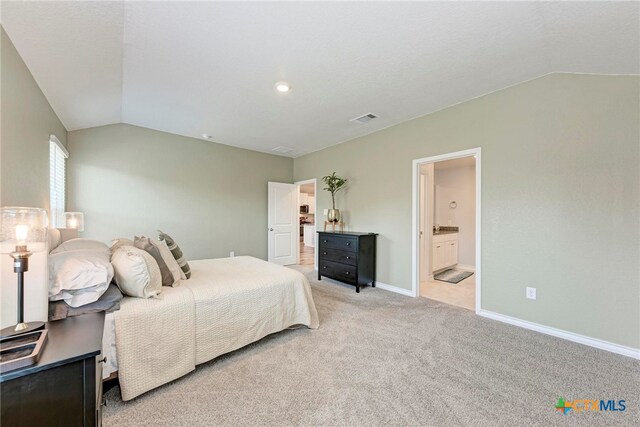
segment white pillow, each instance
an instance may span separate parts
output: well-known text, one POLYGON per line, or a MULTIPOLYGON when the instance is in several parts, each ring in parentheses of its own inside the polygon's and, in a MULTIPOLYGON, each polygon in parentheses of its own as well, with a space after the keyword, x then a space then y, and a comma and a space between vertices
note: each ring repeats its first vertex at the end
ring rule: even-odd
POLYGON ((105 243, 98 241, 89 239, 81 238, 76 238, 64 242, 50 252, 51 254, 55 254, 68 251, 81 250, 100 250, 104 251, 109 252, 109 247, 105 243))
POLYGON ((114 275, 114 271, 109 259, 109 253, 102 250, 74 250, 49 255, 49 299, 53 301, 62 299, 72 307, 79 307, 97 301, 107 289, 114 275))
POLYGON ((118 238, 111 240, 110 250, 113 252, 114 251, 119 247, 124 245, 129 246, 134 246, 134 242, 130 239, 126 238, 118 238))
POLYGON ((162 289, 162 282, 161 273, 158 265, 154 258, 145 251, 128 245, 123 245, 116 248, 111 257, 111 262, 115 271, 116 282, 122 292, 128 296, 146 298, 158 296, 162 289))

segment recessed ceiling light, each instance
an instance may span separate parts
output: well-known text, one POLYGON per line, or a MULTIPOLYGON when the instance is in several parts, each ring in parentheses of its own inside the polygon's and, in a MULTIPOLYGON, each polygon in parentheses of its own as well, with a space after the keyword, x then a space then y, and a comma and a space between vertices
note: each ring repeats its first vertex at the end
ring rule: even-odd
POLYGON ((280 81, 282 82, 278 82, 275 84, 275 88, 278 92, 285 93, 289 92, 291 89, 290 84, 286 82, 280 81))

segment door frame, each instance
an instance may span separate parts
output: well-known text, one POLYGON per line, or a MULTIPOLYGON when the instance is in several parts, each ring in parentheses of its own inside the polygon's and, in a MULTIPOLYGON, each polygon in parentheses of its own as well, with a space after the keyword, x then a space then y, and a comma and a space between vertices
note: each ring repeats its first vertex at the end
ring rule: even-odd
MULTIPOLYGON (((311 183, 314 184, 314 192, 315 202, 316 208, 314 216, 314 224, 316 228, 316 233, 318 230, 318 200, 317 181, 316 178, 293 182, 298 186, 298 205, 300 205, 299 194, 300 196, 300 184, 307 184, 311 183)), ((318 270, 317 244, 314 247, 314 270, 318 270)), ((300 261, 300 239, 297 239, 297 265, 300 261)))
MULTIPOLYGON (((475 311, 478 315, 482 309, 481 288, 482 277, 481 270, 482 264, 481 249, 481 147, 413 160, 412 165, 412 283, 412 294, 416 297, 420 297, 420 273, 419 269, 420 265, 419 233, 420 198, 420 166, 423 164, 433 163, 466 157, 475 157, 476 201, 475 212, 476 240, 475 255, 476 259, 475 263, 476 285, 475 311)), ((432 208, 425 202, 426 209, 432 208)))

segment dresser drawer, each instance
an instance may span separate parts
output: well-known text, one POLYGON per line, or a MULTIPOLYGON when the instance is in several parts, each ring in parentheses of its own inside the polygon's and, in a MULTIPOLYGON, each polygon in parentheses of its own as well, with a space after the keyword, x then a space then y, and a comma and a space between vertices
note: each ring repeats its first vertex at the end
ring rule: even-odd
POLYGON ((332 249, 336 249, 355 252, 357 249, 357 238, 353 237, 335 236, 329 236, 325 234, 320 236, 319 243, 321 250, 327 248, 332 249))
POLYGON ((346 283, 355 284, 356 282, 356 267, 333 262, 324 260, 319 260, 319 274, 324 276, 329 277, 342 281, 346 283))
POLYGON ((356 266, 357 264, 357 254, 353 252, 340 250, 336 249, 326 248, 320 248, 319 259, 324 260, 346 264, 356 266))

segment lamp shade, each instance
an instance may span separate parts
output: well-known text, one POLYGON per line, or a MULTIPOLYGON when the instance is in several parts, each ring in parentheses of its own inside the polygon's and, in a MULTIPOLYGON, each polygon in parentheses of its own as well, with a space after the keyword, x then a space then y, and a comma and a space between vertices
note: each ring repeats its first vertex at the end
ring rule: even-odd
POLYGON ((0 253, 11 253, 17 250, 17 247, 26 247, 26 251, 37 252, 46 250, 48 219, 47 213, 44 209, 27 207, 2 207, 0 210, 0 253))
POLYGON ((63 225, 64 223, 64 228, 71 229, 75 229, 80 232, 84 231, 84 214, 81 212, 64 212, 63 216, 64 220, 63 225))

